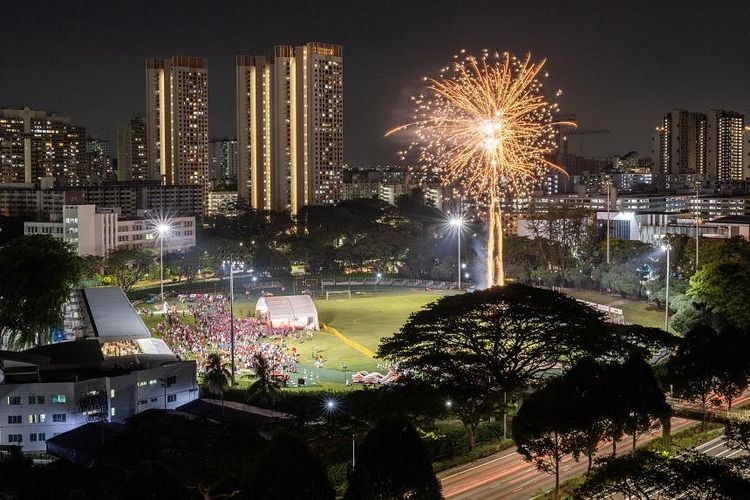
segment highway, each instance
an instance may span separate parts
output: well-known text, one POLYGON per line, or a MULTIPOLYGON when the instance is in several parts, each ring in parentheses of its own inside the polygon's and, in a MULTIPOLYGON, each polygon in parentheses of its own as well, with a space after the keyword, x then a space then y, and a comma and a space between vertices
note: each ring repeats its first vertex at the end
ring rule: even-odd
POLYGON ((744 454, 744 450, 733 449, 728 447, 726 441, 726 437, 722 435, 695 448, 698 451, 707 455, 719 458, 736 458, 744 454))
MULTIPOLYGON (((443 487, 444 498, 465 500, 498 499, 528 499, 554 488, 554 476, 540 471, 532 464, 526 461, 512 448, 486 458, 440 473, 438 477, 443 487)), ((587 465, 585 458, 577 462, 569 456, 561 463, 560 483, 586 472, 587 465)), ((672 432, 678 432, 696 424, 697 422, 681 418, 672 418, 672 432)), ((618 442, 618 454, 631 452, 632 440, 627 438, 618 442)), ((660 431, 640 437, 638 445, 646 443, 661 436, 660 431)), ((604 443, 599 447, 598 456, 606 456, 611 453, 611 444, 604 443)))
MULTIPOLYGON (((554 488, 554 476, 540 471, 532 464, 524 460, 514 447, 492 456, 442 472, 438 476, 443 488, 444 498, 465 500, 498 499, 529 499, 554 488)), ((717 457, 732 458, 738 456, 741 452, 727 448, 723 436, 696 447, 700 451, 717 457)), ((584 456, 578 463, 569 456, 561 463, 560 483, 586 472, 587 462, 584 456)), ((671 433, 675 433, 699 424, 697 421, 674 417, 671 421, 671 433)), ((632 439, 626 438, 617 443, 618 455, 630 452, 632 448, 632 439)), ((661 437, 660 428, 658 431, 643 436, 636 442, 640 445, 661 437)), ((611 444, 601 443, 597 453, 598 458, 611 454, 611 444)), ((750 392, 746 392, 735 400, 736 405, 742 405, 750 401, 750 392)))

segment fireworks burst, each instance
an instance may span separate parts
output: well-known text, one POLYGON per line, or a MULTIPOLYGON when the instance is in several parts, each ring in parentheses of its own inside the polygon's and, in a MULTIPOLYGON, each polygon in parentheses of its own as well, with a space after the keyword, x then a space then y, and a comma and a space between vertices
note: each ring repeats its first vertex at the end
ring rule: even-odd
POLYGON ((390 130, 387 135, 407 129, 413 129, 414 140, 403 156, 414 150, 418 151, 421 168, 428 179, 438 178, 446 185, 453 185, 465 196, 484 208, 488 221, 487 286, 504 284, 502 260, 502 231, 500 201, 507 196, 526 194, 550 170, 565 171, 548 159, 556 147, 557 104, 547 100, 542 91, 541 77, 547 76, 543 69, 545 61, 533 62, 529 53, 523 60, 511 54, 483 51, 480 58, 461 52, 450 66, 443 67, 437 78, 425 78, 426 93, 412 98, 415 104, 414 122, 390 130))

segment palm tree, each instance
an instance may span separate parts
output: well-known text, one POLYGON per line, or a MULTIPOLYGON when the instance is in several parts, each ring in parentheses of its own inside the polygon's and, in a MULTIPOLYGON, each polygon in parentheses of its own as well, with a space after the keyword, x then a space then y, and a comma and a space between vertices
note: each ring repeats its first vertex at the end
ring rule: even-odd
POLYGON ((261 404, 271 404, 276 400, 279 390, 277 385, 272 376, 273 371, 266 357, 257 352, 252 359, 252 364, 257 380, 250 386, 249 391, 251 398, 261 404))
POLYGON ((217 353, 210 353, 206 359, 205 370, 203 378, 203 385, 205 390, 211 394, 219 394, 221 398, 222 412, 223 415, 223 404, 224 400, 223 395, 224 391, 229 387, 229 380, 231 375, 225 364, 222 361, 221 356, 217 353))

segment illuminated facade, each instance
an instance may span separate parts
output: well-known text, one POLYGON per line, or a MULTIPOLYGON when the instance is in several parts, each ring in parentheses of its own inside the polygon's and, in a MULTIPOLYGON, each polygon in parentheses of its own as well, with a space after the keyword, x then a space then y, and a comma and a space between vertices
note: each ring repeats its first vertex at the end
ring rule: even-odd
POLYGON ((275 47, 272 56, 238 56, 236 60, 236 123, 238 147, 238 196, 257 209, 297 212, 301 206, 335 203, 341 199, 343 160, 343 63, 341 46, 315 43, 295 47, 284 45, 275 47))
POLYGON ((232 139, 223 138, 221 139, 213 139, 209 142, 210 180, 214 183, 218 183, 232 181, 236 181, 237 173, 237 141, 232 139))
POLYGON ((151 179, 161 180, 167 185, 182 184, 202 185, 207 194, 209 185, 208 112, 208 76, 206 58, 176 56, 169 59, 146 59, 146 114, 147 158, 151 179))
POLYGON ((653 164, 653 173, 669 175, 693 173, 706 174, 707 119, 705 114, 676 109, 663 115, 661 126, 656 128, 652 138, 651 152, 653 164))
POLYGON ((0 109, 0 182, 37 182, 43 177, 51 176, 65 179, 68 185, 75 186, 86 185, 91 181, 86 154, 86 132, 84 127, 72 124, 70 118, 24 108, 25 109, 0 109))
POLYGON ((117 172, 118 180, 122 181, 139 180, 148 180, 149 176, 148 165, 146 123, 142 115, 137 115, 131 119, 127 126, 118 128, 117 158, 118 156, 117 172))
POLYGON ((741 113, 721 110, 710 110, 708 122, 708 140, 707 173, 720 182, 741 181, 746 179, 747 173, 743 156, 744 122, 744 117, 741 113))

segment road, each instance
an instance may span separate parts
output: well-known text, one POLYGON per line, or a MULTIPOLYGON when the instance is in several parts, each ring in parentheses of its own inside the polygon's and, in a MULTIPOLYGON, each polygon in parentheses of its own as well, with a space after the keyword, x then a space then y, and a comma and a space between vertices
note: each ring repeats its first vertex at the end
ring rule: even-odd
MULTIPOLYGON (((444 472, 438 475, 443 487, 443 494, 445 498, 465 500, 498 499, 529 499, 536 495, 554 488, 554 476, 537 470, 534 465, 528 462, 512 448, 483 459, 444 472)), ((587 464, 585 460, 578 462, 567 456, 561 464, 560 483, 586 472, 587 464)), ((680 418, 672 418, 672 432, 678 432, 696 424, 696 422, 680 418)), ((632 440, 628 438, 618 442, 618 454, 629 452, 632 446, 632 440)), ((660 437, 661 432, 655 432, 638 439, 639 445, 660 437)), ((598 456, 605 456, 611 453, 611 444, 600 445, 598 456)))
POLYGON ((745 454, 744 450, 733 449, 727 446, 725 435, 722 435, 695 448, 698 451, 707 455, 719 458, 736 458, 741 455, 745 454))
MULTIPOLYGON (((537 470, 534 465, 527 462, 516 452, 514 447, 492 456, 442 472, 438 476, 443 487, 444 498, 465 500, 498 499, 528 499, 554 488, 554 476, 537 470)), ((740 453, 727 449, 722 436, 696 448, 700 451, 716 456, 733 458, 740 453)), ((567 456, 561 464, 560 482, 585 473, 587 465, 585 460, 578 462, 567 456)), ((695 421, 676 417, 671 420, 671 432, 675 433, 699 424, 695 421)), ((618 454, 630 452, 633 442, 628 438, 617 443, 618 454)), ((660 437, 662 432, 658 431, 641 437, 638 441, 639 446, 660 437)), ((611 445, 603 443, 599 448, 597 456, 606 456, 611 453, 611 445)), ((735 400, 737 405, 744 404, 750 401, 750 393, 746 393, 735 400)))

